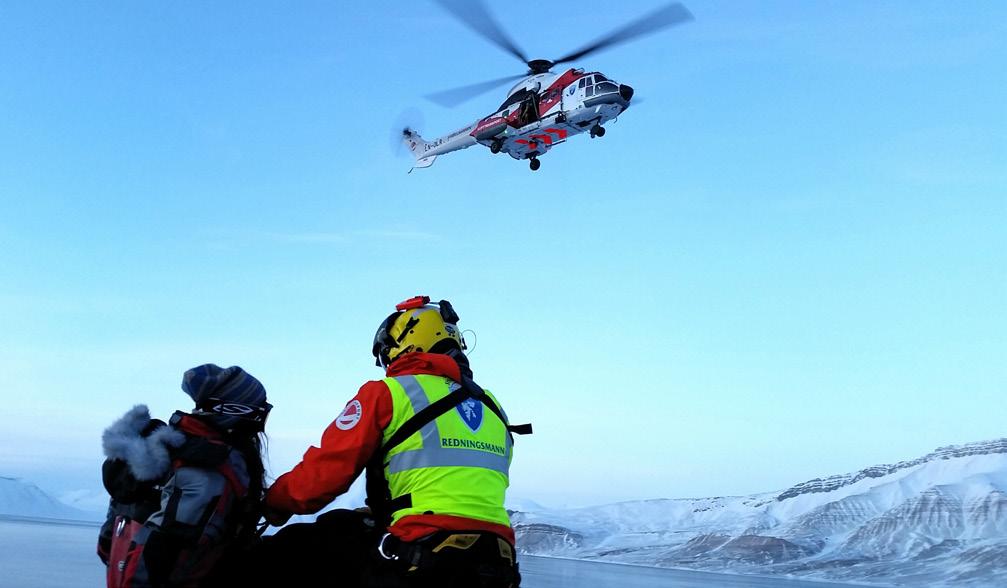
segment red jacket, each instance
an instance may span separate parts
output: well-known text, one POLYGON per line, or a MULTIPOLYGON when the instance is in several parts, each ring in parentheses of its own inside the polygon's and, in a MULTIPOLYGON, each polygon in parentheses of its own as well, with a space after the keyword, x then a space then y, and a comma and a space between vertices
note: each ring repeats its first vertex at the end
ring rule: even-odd
MULTIPOLYGON (((320 447, 310 447, 305 453, 300 463, 287 473, 279 477, 266 494, 266 504, 275 510, 299 514, 310 514, 319 511, 338 496, 346 492, 354 480, 359 476, 382 441, 384 431, 391 421, 393 413, 391 392, 383 381, 369 381, 360 388, 357 394, 346 406, 359 401, 360 409, 359 420, 347 427, 354 420, 339 418, 327 427, 322 436, 320 447)), ((512 527, 465 518, 446 515, 412 515, 401 518, 388 531, 405 541, 411 541, 441 530, 457 531, 474 530, 493 532, 514 543, 514 533, 512 527)), ((428 353, 409 353, 396 361, 387 369, 387 376, 426 374, 437 375, 460 381, 461 377, 458 364, 448 356, 428 353)))

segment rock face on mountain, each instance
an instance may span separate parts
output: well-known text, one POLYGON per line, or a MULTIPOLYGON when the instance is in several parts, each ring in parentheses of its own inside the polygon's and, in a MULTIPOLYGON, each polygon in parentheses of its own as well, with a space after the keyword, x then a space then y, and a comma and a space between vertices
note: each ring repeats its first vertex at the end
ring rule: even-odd
POLYGON ((866 468, 854 474, 837 475, 822 479, 816 479, 799 484, 779 494, 776 499, 781 501, 804 494, 813 493, 831 492, 842 487, 853 484, 867 478, 880 478, 921 464, 938 460, 945 460, 978 455, 1000 454, 1007 453, 1007 439, 996 440, 957 446, 942 447, 927 455, 917 459, 888 465, 879 465, 866 468))
POLYGON ((558 526, 538 523, 531 523, 521 526, 522 544, 523 548, 531 552, 557 554, 575 551, 583 546, 583 535, 558 526))
POLYGON ((866 468, 858 472, 808 481, 779 492, 742 497, 629 502, 581 509, 517 512, 512 515, 521 553, 555 555, 639 564, 765 574, 784 574, 823 579, 933 586, 1007 586, 1007 439, 940 448, 920 459, 866 468))

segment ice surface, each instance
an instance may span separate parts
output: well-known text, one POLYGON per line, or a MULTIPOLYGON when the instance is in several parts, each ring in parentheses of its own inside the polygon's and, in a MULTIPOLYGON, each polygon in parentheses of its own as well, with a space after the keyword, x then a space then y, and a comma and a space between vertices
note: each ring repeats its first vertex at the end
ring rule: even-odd
MULTIPOLYGON (((98 525, 56 523, 42 520, 18 521, 0 519, 0 585, 4 588, 91 588, 105 585, 104 570, 94 551, 98 525)), ((640 588, 674 587, 679 588, 700 588, 739 587, 824 588, 841 585, 767 578, 759 578, 628 566, 591 562, 533 557, 521 559, 524 578, 523 588, 609 588, 613 587, 640 588)))
POLYGON ((98 524, 82 524, 35 521, 16 521, 0 519, 0 585, 4 588, 72 588, 99 587, 105 585, 104 567, 96 555, 96 542, 99 528, 98 524))

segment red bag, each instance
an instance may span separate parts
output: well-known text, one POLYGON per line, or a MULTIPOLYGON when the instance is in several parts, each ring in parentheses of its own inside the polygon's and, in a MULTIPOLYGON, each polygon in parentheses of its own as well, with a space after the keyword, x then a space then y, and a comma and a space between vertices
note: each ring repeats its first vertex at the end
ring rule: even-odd
POLYGON ((139 560, 142 549, 137 546, 134 539, 137 534, 143 527, 143 523, 118 514, 115 519, 112 534, 107 571, 107 588, 128 588, 128 578, 132 577, 139 560))

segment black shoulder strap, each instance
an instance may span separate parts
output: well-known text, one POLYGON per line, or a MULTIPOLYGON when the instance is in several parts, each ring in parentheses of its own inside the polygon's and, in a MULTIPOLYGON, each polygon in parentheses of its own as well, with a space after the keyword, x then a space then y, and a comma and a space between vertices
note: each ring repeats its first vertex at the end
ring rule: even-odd
POLYGON ((384 445, 373 454, 366 466, 367 503, 376 518, 384 524, 390 523, 392 514, 398 510, 411 507, 411 494, 406 494, 395 498, 391 496, 387 480, 384 476, 384 460, 389 452, 428 424, 469 398, 477 398, 495 414, 505 425, 513 443, 513 434, 532 434, 532 428, 530 424, 511 426, 499 407, 471 378, 463 376, 461 387, 422 409, 400 426, 384 445))
POLYGON ((427 406, 414 415, 404 423, 378 451, 382 461, 389 452, 425 426, 458 405, 465 400, 471 397, 479 400, 505 424, 509 434, 527 435, 532 433, 532 424, 511 425, 497 404, 487 395, 483 389, 470 378, 462 376, 461 387, 427 406))
POLYGON ((412 507, 412 494, 406 494, 395 498, 391 496, 388 480, 384 476, 384 460, 389 452, 425 426, 467 398, 470 394, 463 387, 432 403, 415 414, 396 430, 386 443, 376 450, 366 465, 366 483, 367 503, 376 519, 383 526, 390 524, 394 511, 412 507))
POLYGON ((452 409, 471 395, 464 387, 450 393, 446 396, 430 404, 415 414, 400 427, 379 450, 382 458, 389 452, 435 419, 452 409))
POLYGON ((471 378, 463 374, 461 384, 463 389, 470 389, 470 395, 478 399, 494 413, 505 425, 509 434, 527 435, 533 433, 531 424, 511 425, 507 418, 499 407, 487 393, 471 378))
POLYGON ((505 425, 510 434, 527 435, 533 433, 532 425, 529 423, 518 425, 511 425, 496 403, 489 396, 484 394, 480 399, 482 403, 494 413, 505 425))

